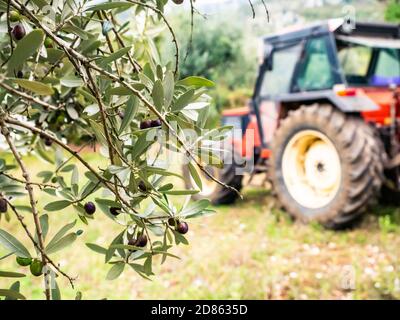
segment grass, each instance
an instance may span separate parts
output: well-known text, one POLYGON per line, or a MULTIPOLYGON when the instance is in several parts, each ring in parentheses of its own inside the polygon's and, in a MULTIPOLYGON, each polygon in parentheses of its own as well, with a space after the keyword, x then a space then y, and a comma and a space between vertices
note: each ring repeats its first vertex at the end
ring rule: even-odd
MULTIPOLYGON (((130 269, 126 269, 120 278, 111 282, 104 279, 110 267, 104 264, 103 257, 89 250, 84 244, 88 242, 107 245, 121 228, 99 212, 96 218, 88 227, 78 221, 77 227, 85 231, 71 247, 53 256, 67 273, 79 276, 76 285, 76 290, 72 290, 65 279, 58 279, 63 299, 74 299, 77 290, 82 291, 84 299, 297 299, 400 299, 400 233, 400 209, 377 207, 357 229, 343 232, 326 231, 318 225, 306 226, 292 222, 286 214, 274 207, 274 200, 267 190, 251 187, 244 190, 245 199, 234 205, 216 208, 218 214, 206 218, 190 221, 189 241, 191 245, 178 247, 173 250, 182 260, 169 259, 161 267, 157 259, 154 270, 156 274, 152 281, 143 279, 130 269)), ((29 276, 21 280, 21 291, 30 299, 42 299, 41 279, 29 276)), ((61 227, 76 218, 67 210, 50 214, 51 224, 50 237, 61 227)), ((27 241, 15 219, 8 223, 1 219, 0 227, 27 241)), ((0 270, 10 270, 26 272, 25 268, 16 265, 14 257, 0 261, 0 270)), ((13 280, 0 278, 0 288, 9 287, 13 280)), ((39 202, 41 207, 48 199, 43 197, 39 202)), ((0 247, 0 256, 5 253, 0 247)), ((28 163, 35 164, 30 158, 28 163)))

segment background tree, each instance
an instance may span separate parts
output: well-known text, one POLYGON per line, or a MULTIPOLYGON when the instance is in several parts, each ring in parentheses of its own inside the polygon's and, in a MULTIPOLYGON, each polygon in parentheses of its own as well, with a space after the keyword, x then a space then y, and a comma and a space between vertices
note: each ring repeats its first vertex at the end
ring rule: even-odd
MULTIPOLYGON (((152 275, 153 257, 160 256, 163 263, 167 257, 175 257, 168 252, 174 244, 188 244, 185 235, 190 230, 186 220, 210 213, 207 200, 192 204, 187 199, 201 188, 198 170, 206 172, 204 165, 208 157, 220 164, 210 142, 224 138, 224 128, 213 130, 213 135, 205 137, 204 124, 208 114, 209 100, 205 89, 214 85, 211 81, 198 77, 187 77, 183 79, 179 76, 179 49, 175 34, 163 13, 168 0, 109 2, 82 0, 53 1, 33 0, 28 2, 17 0, 1 0, 0 5, 0 19, 7 27, 7 32, 0 34, 1 51, 0 56, 0 123, 2 144, 13 160, 0 159, 0 216, 8 220, 14 215, 32 245, 24 247, 21 234, 0 229, 0 243, 9 253, 0 260, 15 258, 18 265, 29 267, 31 275, 44 277, 44 292, 46 299, 59 299, 61 295, 55 276, 64 277, 74 286, 75 276, 67 275, 51 256, 74 242, 83 231, 76 229, 76 219, 57 231, 51 228, 48 215, 67 210, 87 226, 101 212, 122 229, 107 248, 90 243, 86 246, 103 256, 111 268, 106 278, 115 280, 128 266, 146 279, 152 275), (158 158, 167 151, 183 154, 187 159, 191 174, 198 188, 194 190, 181 190, 169 181, 168 176, 182 178, 158 158), (155 45, 155 37, 164 30, 168 31, 175 51, 174 60, 162 65, 155 45), (46 168, 34 177, 24 154, 32 154, 46 162, 46 168), (89 146, 95 147, 104 160, 100 163, 93 163, 81 152, 89 146), (39 192, 54 197, 49 203, 38 203, 39 192), (171 199, 175 196, 186 196, 186 200, 176 207, 171 199), (192 129, 198 134, 192 139, 183 133, 185 129, 192 129), (29 206, 15 204, 15 197, 22 197, 29 206), (28 218, 34 221, 34 230, 27 225, 28 218), (149 150, 157 150, 155 157, 150 157, 149 150)), ((14 282, 9 288, 0 290, 0 295, 10 299, 23 299, 19 282, 14 282)), ((20 273, 0 271, 0 277, 23 277, 20 273)))
POLYGON ((385 19, 390 22, 399 22, 400 20, 400 2, 397 0, 390 0, 389 4, 387 6, 385 14, 385 19))
MULTIPOLYGON (((219 113, 225 108, 241 107, 245 105, 252 93, 257 72, 257 34, 252 34, 251 30, 233 22, 241 19, 235 11, 231 12, 229 6, 223 16, 219 12, 212 15, 195 15, 193 34, 188 33, 191 25, 190 16, 181 13, 171 14, 171 23, 174 27, 180 47, 180 71, 183 77, 195 75, 207 78, 217 83, 209 92, 212 99, 210 113, 207 125, 212 128, 218 123, 219 113)), ((162 55, 165 59, 174 55, 168 39, 160 41, 162 55)), ((242 4, 246 18, 251 19, 248 2, 242 4)), ((267 24, 267 19, 263 17, 267 24)))

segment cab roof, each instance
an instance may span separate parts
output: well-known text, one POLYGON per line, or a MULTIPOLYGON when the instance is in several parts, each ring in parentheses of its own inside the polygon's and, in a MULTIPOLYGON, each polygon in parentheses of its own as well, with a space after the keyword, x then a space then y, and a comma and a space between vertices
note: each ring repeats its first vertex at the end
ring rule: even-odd
POLYGON ((281 33, 264 37, 263 39, 265 44, 273 44, 271 45, 282 43, 295 42, 312 36, 316 36, 331 33, 337 34, 337 35, 369 37, 391 39, 400 39, 400 25, 384 23, 356 22, 355 29, 348 32, 343 29, 344 19, 332 19, 306 26, 302 25, 294 26, 284 29, 281 33))

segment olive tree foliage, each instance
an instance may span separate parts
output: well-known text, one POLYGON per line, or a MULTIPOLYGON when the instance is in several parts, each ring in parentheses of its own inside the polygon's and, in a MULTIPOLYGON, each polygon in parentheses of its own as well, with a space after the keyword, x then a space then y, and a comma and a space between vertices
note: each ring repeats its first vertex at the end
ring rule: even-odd
MULTIPOLYGON (((204 169, 206 162, 210 160, 217 166, 222 164, 212 144, 226 137, 227 128, 213 129, 211 134, 202 128, 207 117, 209 101, 206 91, 214 83, 201 77, 179 78, 179 50, 175 35, 163 12, 169 0, 125 1, 55 0, 0 0, 0 7, 0 64, 0 142, 13 161, 0 160, 0 215, 2 222, 13 218, 18 221, 22 232, 13 232, 0 229, 0 243, 8 253, 0 259, 14 259, 21 266, 31 270, 25 274, 0 270, 0 277, 43 276, 45 299, 60 299, 59 279, 65 278, 73 288, 77 276, 67 274, 52 256, 75 242, 82 232, 76 229, 77 219, 88 225, 101 212, 120 227, 119 232, 106 248, 92 242, 86 244, 88 248, 103 256, 110 269, 106 278, 116 279, 124 270, 131 269, 147 279, 153 275, 152 267, 154 258, 163 263, 167 258, 176 257, 169 251, 174 245, 186 244, 187 220, 211 213, 206 200, 193 203, 187 199, 202 188, 199 172, 220 183, 204 169), (175 181, 183 177, 157 158, 167 151, 180 154, 186 158, 196 189, 184 190, 175 181), (168 33, 176 53, 174 61, 161 66, 154 40, 160 32, 168 33), (49 216, 62 211, 71 215, 71 222, 58 230, 51 229, 49 216), (46 163, 38 174, 33 174, 26 154, 34 155, 46 163), (100 158, 86 157, 84 151, 94 146, 100 158), (42 194, 52 198, 51 202, 41 203, 42 194), (196 133, 196 138, 184 133, 189 129, 196 133), (22 196, 18 202, 30 205, 17 205, 15 199, 22 196), (178 201, 174 200, 177 196, 184 198, 178 201), (30 246, 23 245, 29 240, 30 246)), ((0 291, 0 295, 9 299, 23 299, 23 289, 18 281, 13 283, 9 287, 0 291)))

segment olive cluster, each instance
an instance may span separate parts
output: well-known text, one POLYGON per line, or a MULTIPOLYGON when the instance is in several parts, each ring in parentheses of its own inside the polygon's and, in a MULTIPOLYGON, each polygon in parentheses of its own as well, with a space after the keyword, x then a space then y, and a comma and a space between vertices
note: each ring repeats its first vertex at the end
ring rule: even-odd
POLYGON ((43 273, 43 264, 41 260, 29 258, 20 257, 16 257, 16 261, 18 265, 25 267, 29 266, 32 274, 33 275, 37 277, 41 276, 43 273))

